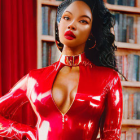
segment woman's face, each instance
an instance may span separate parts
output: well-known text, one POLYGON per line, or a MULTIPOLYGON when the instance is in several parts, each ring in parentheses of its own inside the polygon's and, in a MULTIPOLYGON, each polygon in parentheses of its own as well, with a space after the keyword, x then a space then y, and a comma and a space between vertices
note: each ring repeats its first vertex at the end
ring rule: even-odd
POLYGON ((90 34, 92 26, 92 15, 90 7, 84 2, 82 1, 75 1, 66 8, 62 16, 59 25, 58 23, 59 35, 60 42, 64 44, 64 46, 73 47, 80 46, 84 44, 84 46, 90 34), (68 30, 72 31, 75 36, 75 38, 73 39, 69 39, 64 35, 68 30))

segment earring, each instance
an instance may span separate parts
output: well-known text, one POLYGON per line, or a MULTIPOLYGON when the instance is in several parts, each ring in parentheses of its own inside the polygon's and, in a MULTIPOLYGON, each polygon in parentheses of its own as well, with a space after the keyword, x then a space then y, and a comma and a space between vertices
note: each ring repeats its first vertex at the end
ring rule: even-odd
MULTIPOLYGON (((90 33, 90 36, 88 40, 89 41, 93 40, 93 38, 95 38, 92 33, 91 35, 90 33)), ((93 46, 90 48, 88 49, 91 49, 95 47, 96 45, 96 38, 95 40, 94 46, 93 46)))
POLYGON ((57 43, 59 47, 59 48, 63 48, 64 47, 60 46, 60 42, 58 40, 57 43))
POLYGON ((60 42, 56 40, 55 42, 58 49, 61 50, 63 49, 63 47, 60 42))

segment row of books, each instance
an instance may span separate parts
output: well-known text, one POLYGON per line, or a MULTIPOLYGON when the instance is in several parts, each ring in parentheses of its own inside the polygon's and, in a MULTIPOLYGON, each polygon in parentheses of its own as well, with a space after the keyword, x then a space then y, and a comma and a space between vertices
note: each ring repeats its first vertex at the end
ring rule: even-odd
MULTIPOLYGON (((135 7, 136 0, 107 0, 107 3, 112 4, 119 5, 130 6, 135 7)), ((138 6, 140 6, 140 2, 138 2, 138 6)), ((55 0, 58 1, 65 1, 63 0, 55 0)))
POLYGON ((136 132, 136 129, 135 131, 133 130, 129 130, 131 131, 122 132, 121 135, 121 140, 140 140, 140 133, 136 132))
POLYGON ((140 36, 140 16, 136 15, 124 14, 117 12, 110 12, 113 14, 115 21, 114 32, 115 30, 115 41, 121 42, 125 42, 130 43, 140 44, 140 38, 139 40, 140 36))
POLYGON ((54 28, 55 30, 55 26, 56 12, 56 8, 49 6, 42 6, 42 34, 45 35, 49 35, 54 36, 55 35, 55 31, 54 28))
POLYGON ((140 92, 129 93, 125 91, 123 91, 123 119, 140 119, 140 92))
POLYGON ((50 65, 57 61, 60 57, 61 53, 57 48, 55 44, 56 43, 50 43, 43 41, 42 44, 42 67, 45 67, 50 65))
MULTIPOLYGON (((116 55, 117 62, 117 66, 119 71, 124 74, 125 77, 130 81, 140 81, 140 57, 139 55, 131 54, 127 54, 129 55, 117 56, 116 55)), ((123 78, 120 74, 121 80, 123 80, 123 78)))
POLYGON ((135 7, 135 0, 107 0, 107 1, 109 4, 122 5, 135 7))

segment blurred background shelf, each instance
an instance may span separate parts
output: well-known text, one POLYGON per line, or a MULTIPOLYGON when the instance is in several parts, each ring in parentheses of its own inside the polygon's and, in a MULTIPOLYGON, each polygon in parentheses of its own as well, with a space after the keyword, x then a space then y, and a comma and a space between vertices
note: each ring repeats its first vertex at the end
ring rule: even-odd
POLYGON ((135 82, 129 81, 121 81, 122 86, 127 87, 133 87, 140 88, 140 82, 139 82, 135 81, 137 82, 133 81, 135 82))
POLYGON ((114 5, 107 3, 105 3, 105 5, 109 10, 117 12, 122 12, 134 14, 140 14, 140 8, 138 7, 127 6, 119 5, 114 5))
POLYGON ((41 3, 43 5, 54 6, 58 7, 58 5, 59 5, 63 2, 59 1, 54 1, 42 0, 41 3))
POLYGON ((41 39, 42 41, 55 42, 55 37, 53 36, 45 35, 41 35, 41 39))
POLYGON ((122 124, 124 126, 139 126, 140 128, 140 120, 127 119, 123 119, 122 124))
POLYGON ((140 52, 140 44, 129 43, 121 42, 117 42, 115 41, 116 46, 120 49, 126 49, 139 50, 140 52))

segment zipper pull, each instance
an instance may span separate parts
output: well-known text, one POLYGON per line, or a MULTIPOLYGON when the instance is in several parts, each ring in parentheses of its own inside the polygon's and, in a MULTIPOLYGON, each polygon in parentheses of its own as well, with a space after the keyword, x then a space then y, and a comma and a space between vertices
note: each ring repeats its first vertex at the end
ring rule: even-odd
POLYGON ((62 122, 64 122, 64 115, 62 115, 62 122))
POLYGON ((62 114, 62 129, 64 129, 64 114, 62 114))

